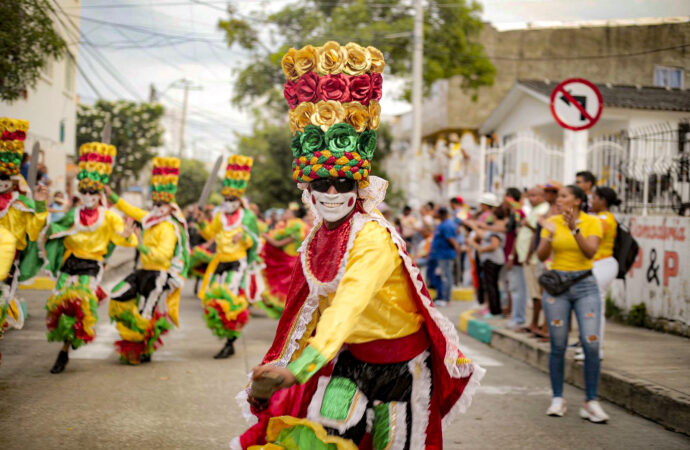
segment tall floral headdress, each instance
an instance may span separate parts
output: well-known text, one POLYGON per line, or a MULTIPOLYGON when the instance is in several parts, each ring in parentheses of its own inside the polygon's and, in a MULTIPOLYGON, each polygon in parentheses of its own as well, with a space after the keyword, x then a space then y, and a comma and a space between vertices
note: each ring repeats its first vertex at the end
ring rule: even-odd
POLYGON ((231 155, 228 159, 223 185, 222 194, 225 196, 234 196, 239 197, 243 196, 250 178, 250 174, 253 163, 253 158, 241 155, 231 155))
POLYGON ((368 186, 372 160, 377 142, 377 132, 380 122, 380 100, 382 93, 382 74, 385 64, 382 52, 373 47, 365 48, 353 42, 343 46, 332 40, 320 47, 306 46, 299 50, 292 48, 282 57, 282 67, 287 79, 284 88, 284 96, 290 108, 290 127, 294 136, 291 142, 291 150, 294 157, 292 178, 299 183, 307 183, 316 179, 331 177, 350 178, 356 180, 361 188, 368 186))
POLYGON ((24 151, 24 143, 30 122, 24 120, 2 117, 0 120, 0 175, 17 176, 20 172, 20 168, 24 151))
POLYGON ((167 203, 174 203, 180 171, 180 159, 173 157, 155 157, 152 162, 153 164, 151 181, 152 193, 152 200, 154 203, 158 202, 167 203))
POLYGON ((77 177, 79 181, 78 188, 81 191, 102 191, 104 185, 109 182, 116 153, 116 149, 113 145, 97 142, 92 142, 81 145, 79 151, 79 167, 80 171, 77 177))

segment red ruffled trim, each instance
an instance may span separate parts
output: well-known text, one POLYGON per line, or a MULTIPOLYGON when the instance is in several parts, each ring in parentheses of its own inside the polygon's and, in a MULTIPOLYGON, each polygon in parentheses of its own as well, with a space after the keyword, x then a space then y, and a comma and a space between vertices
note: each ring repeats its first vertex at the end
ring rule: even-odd
POLYGON ((70 299, 64 301, 53 310, 49 311, 47 317, 46 324, 49 331, 55 330, 58 327, 60 318, 63 314, 77 319, 73 326, 75 333, 75 337, 82 340, 87 343, 92 341, 95 338, 84 331, 83 320, 85 316, 82 307, 82 300, 78 298, 70 299))
POLYGON ((235 331, 239 331, 248 323, 250 315, 248 309, 246 309, 239 314, 235 320, 228 320, 223 309, 218 302, 212 300, 207 303, 206 307, 209 307, 215 309, 220 317, 224 327, 227 329, 235 331))

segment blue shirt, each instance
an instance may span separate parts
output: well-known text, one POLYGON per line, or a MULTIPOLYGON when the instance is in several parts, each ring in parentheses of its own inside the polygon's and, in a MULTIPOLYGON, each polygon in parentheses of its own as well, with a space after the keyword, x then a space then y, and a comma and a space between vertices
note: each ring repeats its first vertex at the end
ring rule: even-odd
POLYGON ((434 259, 454 259, 456 256, 456 251, 449 241, 449 239, 457 239, 457 225, 454 218, 448 218, 438 225, 434 232, 430 253, 430 257, 434 259))

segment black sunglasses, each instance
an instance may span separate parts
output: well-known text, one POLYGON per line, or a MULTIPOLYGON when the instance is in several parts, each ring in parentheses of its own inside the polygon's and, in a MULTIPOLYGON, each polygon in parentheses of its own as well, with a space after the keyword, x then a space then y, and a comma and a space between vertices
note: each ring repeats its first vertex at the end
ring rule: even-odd
POLYGON ((327 192, 332 185, 338 193, 346 193, 351 192, 355 189, 356 185, 356 181, 351 179, 345 178, 334 178, 330 177, 316 180, 311 182, 310 185, 314 191, 323 193, 327 192))
POLYGON ((99 191, 91 190, 80 190, 80 193, 86 195, 86 194, 91 195, 96 195, 100 193, 99 191))

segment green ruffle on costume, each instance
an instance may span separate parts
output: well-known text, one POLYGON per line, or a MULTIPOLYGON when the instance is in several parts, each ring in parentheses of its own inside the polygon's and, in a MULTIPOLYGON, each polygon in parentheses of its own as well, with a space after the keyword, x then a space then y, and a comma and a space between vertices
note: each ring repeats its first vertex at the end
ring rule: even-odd
MULTIPOLYGON (((40 254, 37 242, 28 240, 27 247, 18 254, 19 266, 19 276, 18 281, 23 284, 36 276, 44 265, 44 261, 40 254)), ((32 199, 21 194, 16 198, 22 203, 23 209, 29 210, 33 213, 40 212, 44 212, 44 202, 35 203, 32 199)))
POLYGON ((264 448, 271 448, 289 450, 357 450, 357 446, 352 441, 335 436, 328 435, 322 425, 305 419, 301 419, 288 416, 280 416, 270 418, 266 434, 266 439, 269 444, 267 447, 257 446, 252 446, 247 450, 258 450, 264 448))

